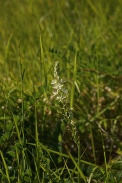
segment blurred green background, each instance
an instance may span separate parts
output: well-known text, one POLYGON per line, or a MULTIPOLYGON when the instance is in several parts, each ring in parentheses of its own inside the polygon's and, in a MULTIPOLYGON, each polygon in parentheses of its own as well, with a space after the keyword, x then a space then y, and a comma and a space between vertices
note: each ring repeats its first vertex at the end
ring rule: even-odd
MULTIPOLYGON (((105 144, 106 157, 108 162, 119 152, 121 155, 122 149, 122 134, 121 130, 122 126, 122 116, 121 112, 122 108, 122 0, 58 0, 0 0, 0 92, 0 136, 1 134, 0 145, 3 153, 9 166, 13 163, 13 170, 16 169, 16 157, 9 157, 7 153, 10 151, 15 152, 15 146, 18 142, 18 135, 13 121, 15 120, 20 130, 20 136, 24 135, 27 143, 36 143, 35 138, 35 124, 38 122, 37 126, 39 131, 39 142, 54 150, 59 151, 59 143, 62 143, 62 152, 67 153, 65 147, 66 145, 73 155, 77 158, 77 146, 74 144, 71 132, 67 130, 67 122, 62 128, 61 120, 62 118, 61 113, 57 113, 58 108, 55 107, 55 101, 51 98, 52 94, 52 89, 51 82, 53 79, 55 61, 59 61, 60 69, 59 76, 67 81, 65 85, 69 92, 69 106, 74 108, 73 114, 73 118, 77 123, 77 128, 80 135, 83 156, 81 157, 86 161, 101 165, 105 163, 103 144, 103 140, 105 144), (21 122, 26 125, 21 129, 21 122), (35 102, 37 105, 35 110, 35 102)), ((35 150, 31 145, 25 144, 31 153, 35 150)), ((59 166, 57 158, 55 164, 59 166)), ((29 166, 34 167, 34 162, 29 166)), ((33 159, 29 153, 29 158, 33 159)), ((1 163, 1 169, 4 169, 1 163)))
POLYGON ((72 64, 76 50, 78 55, 77 59, 79 64, 78 66, 96 69, 96 65, 95 63, 98 58, 99 62, 99 70, 104 71, 108 73, 121 74, 121 62, 122 36, 121 32, 122 20, 121 10, 122 4, 121 0, 116 1, 112 0, 107 1, 103 0, 95 1, 86 0, 74 1, 75 0, 65 1, 52 0, 38 1, 30 0, 14 1, 0 0, 0 62, 1 66, 0 68, 2 76, 11 74, 18 79, 19 71, 19 63, 21 59, 23 65, 26 69, 26 81, 37 83, 42 80, 41 75, 43 64, 44 61, 46 65, 46 74, 50 76, 50 67, 52 67, 57 59, 62 62, 62 66, 68 62, 72 64))

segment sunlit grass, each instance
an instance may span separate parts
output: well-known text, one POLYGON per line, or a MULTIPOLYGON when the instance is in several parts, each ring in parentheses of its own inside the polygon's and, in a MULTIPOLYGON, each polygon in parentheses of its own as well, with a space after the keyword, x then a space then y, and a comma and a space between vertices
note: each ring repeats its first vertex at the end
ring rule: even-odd
POLYGON ((121 158, 122 154, 121 114, 122 104, 121 74, 122 66, 121 62, 122 56, 121 52, 122 46, 121 26, 122 15, 121 11, 122 5, 122 0, 113 1, 115 0, 107 1, 103 0, 97 1, 86 0, 76 1, 72 0, 60 1, 53 0, 37 1, 32 0, 14 1, 5 1, 1 0, 0 3, 0 151, 0 182, 40 182, 63 182, 67 183, 72 182, 86 182, 90 183, 95 182, 106 182, 116 183, 121 182, 122 176, 121 170, 122 168, 121 158), (60 68, 56 70, 56 63, 58 63, 60 68))

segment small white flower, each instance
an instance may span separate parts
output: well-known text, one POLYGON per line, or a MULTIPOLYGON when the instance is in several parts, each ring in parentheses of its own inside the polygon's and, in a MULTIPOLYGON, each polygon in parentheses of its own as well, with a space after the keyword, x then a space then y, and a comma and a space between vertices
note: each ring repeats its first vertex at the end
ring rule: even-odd
POLYGON ((107 86, 105 88, 106 91, 111 92, 111 88, 107 86))
POLYGON ((57 80, 55 79, 54 80, 53 79, 51 83, 52 85, 57 84, 57 80))
POLYGON ((57 72, 58 68, 59 62, 56 62, 54 68, 54 78, 51 83, 52 85, 52 87, 54 90, 52 94, 54 95, 51 97, 56 97, 55 100, 56 100, 63 103, 65 105, 67 97, 68 97, 68 90, 64 88, 64 85, 65 81, 64 80, 59 78, 58 74, 58 70, 57 72))
POLYGON ((22 99, 20 97, 17 101, 18 103, 22 103, 22 99))
POLYGON ((53 96, 59 95, 58 94, 58 90, 54 91, 53 92, 53 96))
POLYGON ((53 88, 59 90, 61 90, 63 86, 63 85, 59 83, 55 85, 51 88, 53 88))
POLYGON ((5 109, 5 106, 0 107, 3 109, 5 109))

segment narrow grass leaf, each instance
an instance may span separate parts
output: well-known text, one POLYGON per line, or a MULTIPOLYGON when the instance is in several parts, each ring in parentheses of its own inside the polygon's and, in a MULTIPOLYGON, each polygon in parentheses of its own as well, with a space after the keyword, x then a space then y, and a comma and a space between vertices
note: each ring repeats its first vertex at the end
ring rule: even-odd
POLYGON ((3 163, 5 169, 6 175, 6 177, 8 181, 8 183, 10 183, 10 179, 8 170, 6 162, 3 155, 2 151, 0 151, 0 153, 3 163))

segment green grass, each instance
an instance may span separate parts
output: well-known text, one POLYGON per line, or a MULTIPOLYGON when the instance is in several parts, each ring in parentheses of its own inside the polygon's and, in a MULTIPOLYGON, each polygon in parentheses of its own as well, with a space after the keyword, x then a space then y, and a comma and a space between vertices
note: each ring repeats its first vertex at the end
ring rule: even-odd
POLYGON ((84 182, 91 183, 122 183, 122 142, 121 144, 122 135, 121 131, 122 125, 122 87, 121 81, 122 79, 122 66, 121 62, 122 58, 122 38, 121 34, 122 30, 122 0, 111 0, 107 1, 103 0, 64 0, 60 1, 56 0, 48 0, 36 1, 32 0, 14 1, 5 1, 1 0, 0 3, 0 183, 10 182, 27 183, 80 183, 84 182))

